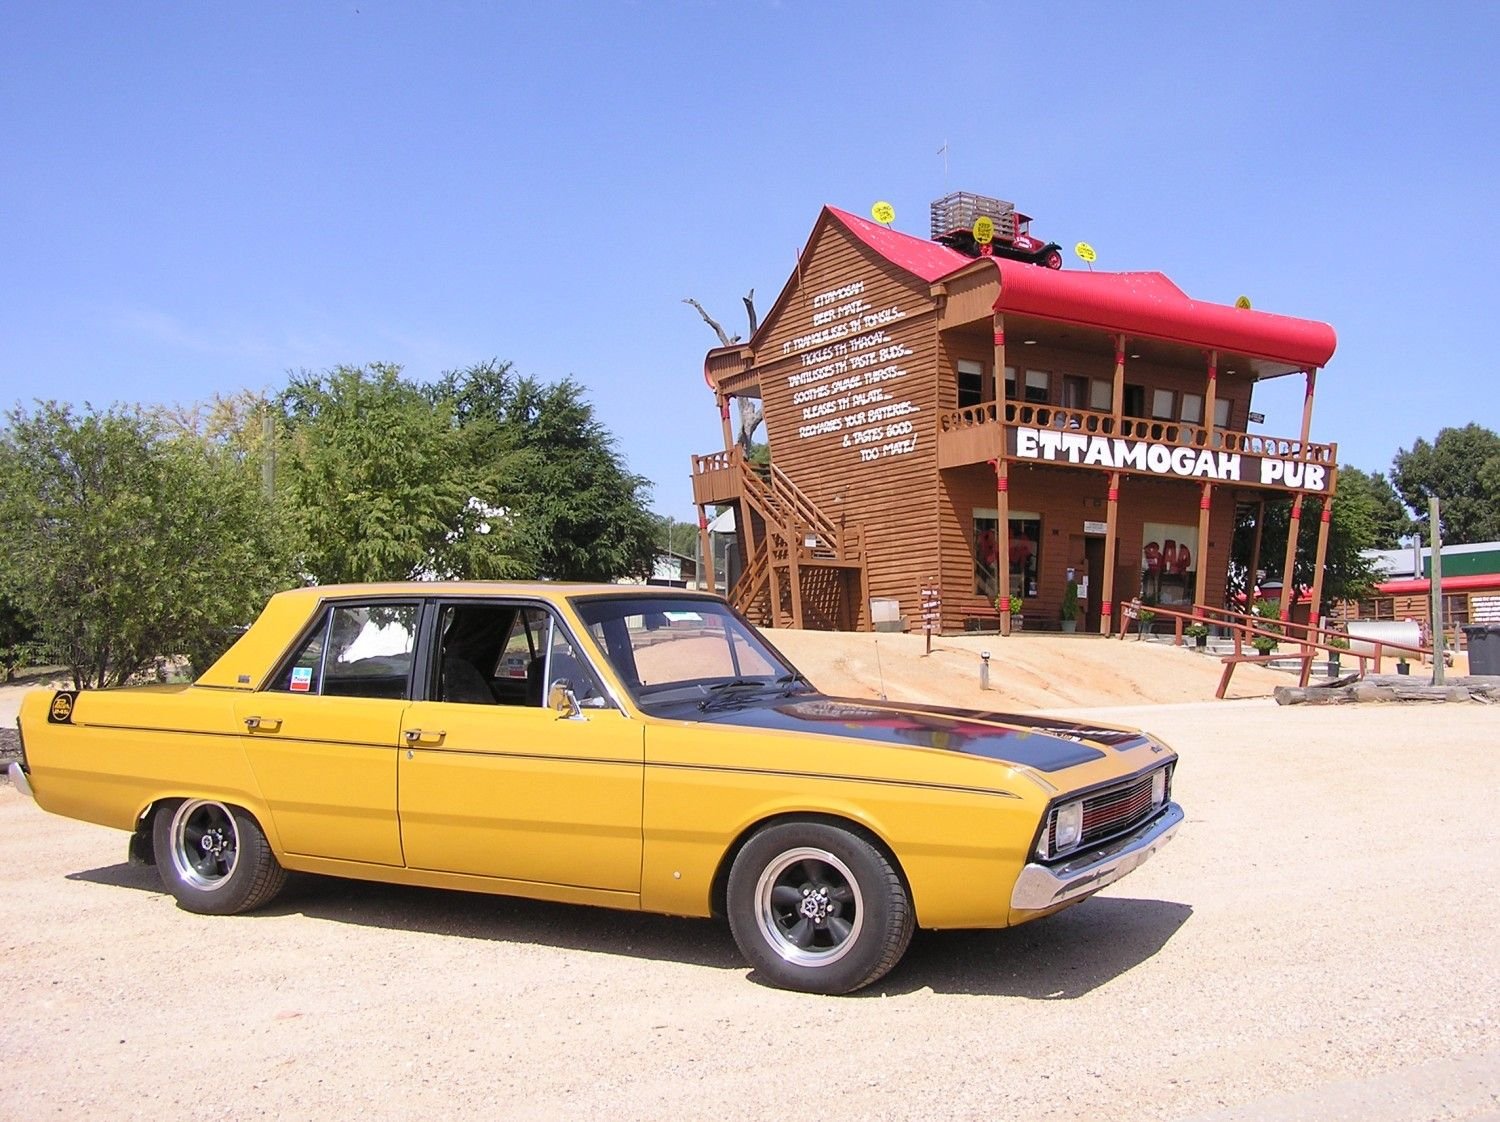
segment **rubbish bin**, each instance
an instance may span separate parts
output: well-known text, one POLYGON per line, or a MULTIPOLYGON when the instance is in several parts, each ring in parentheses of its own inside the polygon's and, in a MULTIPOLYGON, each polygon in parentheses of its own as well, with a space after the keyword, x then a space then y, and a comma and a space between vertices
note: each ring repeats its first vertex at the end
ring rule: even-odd
POLYGON ((1500 624, 1483 624, 1479 625, 1464 625, 1462 629, 1465 635, 1469 662, 1469 674, 1474 675, 1491 675, 1500 676, 1500 624))

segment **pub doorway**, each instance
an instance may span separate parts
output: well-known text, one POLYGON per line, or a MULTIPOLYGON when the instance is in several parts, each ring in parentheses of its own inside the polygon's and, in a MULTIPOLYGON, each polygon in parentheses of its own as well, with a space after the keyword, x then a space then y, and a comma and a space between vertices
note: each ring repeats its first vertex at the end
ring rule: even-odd
POLYGON ((1098 634, 1100 629, 1103 588, 1105 539, 1098 536, 1086 536, 1084 540, 1085 571, 1087 576, 1087 595, 1084 619, 1084 630, 1091 634, 1098 634))

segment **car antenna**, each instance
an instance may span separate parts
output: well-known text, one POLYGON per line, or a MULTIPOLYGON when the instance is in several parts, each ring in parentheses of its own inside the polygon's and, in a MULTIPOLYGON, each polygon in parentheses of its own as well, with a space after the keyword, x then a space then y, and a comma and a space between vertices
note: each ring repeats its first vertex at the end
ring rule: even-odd
POLYGON ((877 672, 880 690, 879 695, 880 700, 884 701, 888 700, 885 692, 883 680, 883 671, 879 651, 879 646, 878 639, 874 640, 875 655, 877 663, 877 672))

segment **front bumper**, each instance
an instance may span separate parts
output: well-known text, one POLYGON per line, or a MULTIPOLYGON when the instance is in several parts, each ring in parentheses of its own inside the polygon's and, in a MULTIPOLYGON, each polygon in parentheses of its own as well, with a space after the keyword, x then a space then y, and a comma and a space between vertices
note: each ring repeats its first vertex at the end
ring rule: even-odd
POLYGON ((1011 906, 1014 911, 1043 911, 1084 897, 1120 879, 1145 861, 1170 840, 1184 819, 1184 811, 1174 802, 1168 804, 1158 815, 1129 834, 1098 847, 1075 854, 1060 864, 1050 865, 1031 863, 1024 867, 1013 889, 1011 906))
POLYGON ((19 792, 29 798, 35 799, 26 773, 19 762, 12 761, 7 768, 8 778, 19 792))

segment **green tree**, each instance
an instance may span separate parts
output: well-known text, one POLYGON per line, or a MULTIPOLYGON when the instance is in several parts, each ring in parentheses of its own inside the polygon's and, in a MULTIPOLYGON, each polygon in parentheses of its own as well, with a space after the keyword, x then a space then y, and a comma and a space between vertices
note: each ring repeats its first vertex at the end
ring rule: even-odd
POLYGON ((526 576, 535 568, 518 535, 512 533, 504 499, 495 496, 493 466, 477 462, 473 433, 465 434, 453 404, 403 377, 397 365, 374 364, 294 375, 278 400, 277 494, 299 530, 300 561, 307 574, 321 583, 410 579, 425 576, 481 579, 526 576))
POLYGON ((628 471, 607 429, 599 422, 580 385, 569 378, 551 385, 513 373, 513 365, 492 360, 461 371, 449 372, 431 389, 432 400, 453 410, 472 459, 488 468, 498 499, 491 505, 505 509, 511 527, 538 576, 558 580, 603 580, 649 576, 658 548, 657 524, 647 508, 650 486, 645 478, 628 471))
MULTIPOLYGON (((1339 491, 1332 504, 1324 569, 1320 614, 1326 615, 1334 603, 1368 597, 1380 575, 1363 551, 1376 548, 1384 509, 1368 489, 1358 484, 1346 495, 1343 488, 1344 472, 1358 469, 1340 468, 1339 491)), ((1290 525, 1291 497, 1284 501, 1271 499, 1266 502, 1259 565, 1272 579, 1285 578, 1281 572, 1290 525)), ((1310 589, 1315 573, 1316 550, 1323 502, 1313 499, 1304 501, 1298 539, 1298 547, 1291 584, 1298 589, 1310 589)), ((1234 534, 1228 590, 1231 601, 1248 592, 1254 577, 1248 570, 1255 529, 1257 507, 1242 507, 1234 534)))
POLYGON ((1472 422, 1462 428, 1443 428, 1432 444, 1419 437, 1410 450, 1400 449, 1393 460, 1392 478, 1397 490, 1422 527, 1427 527, 1430 497, 1439 498, 1442 536, 1445 544, 1464 544, 1500 540, 1500 434, 1472 422))
POLYGON ((14 682, 17 669, 33 661, 38 649, 38 633, 34 622, 16 603, 8 592, 0 591, 0 668, 5 682, 14 682))
POLYGON ((270 592, 288 581, 278 520, 260 486, 258 466, 219 442, 168 430, 157 417, 121 406, 103 412, 44 401, 32 412, 12 410, 0 439, 0 519, 8 528, 0 543, 0 566, 15 607, 35 624, 40 640, 70 667, 78 687, 118 685, 163 658, 186 655, 198 669, 228 646, 233 628, 250 622, 270 592))
POLYGON ((1410 513, 1383 472, 1368 473, 1349 465, 1342 465, 1340 469, 1337 482, 1337 504, 1357 504, 1367 516, 1370 523, 1370 544, 1363 548, 1394 549, 1401 546, 1403 537, 1409 536, 1415 528, 1410 513))

